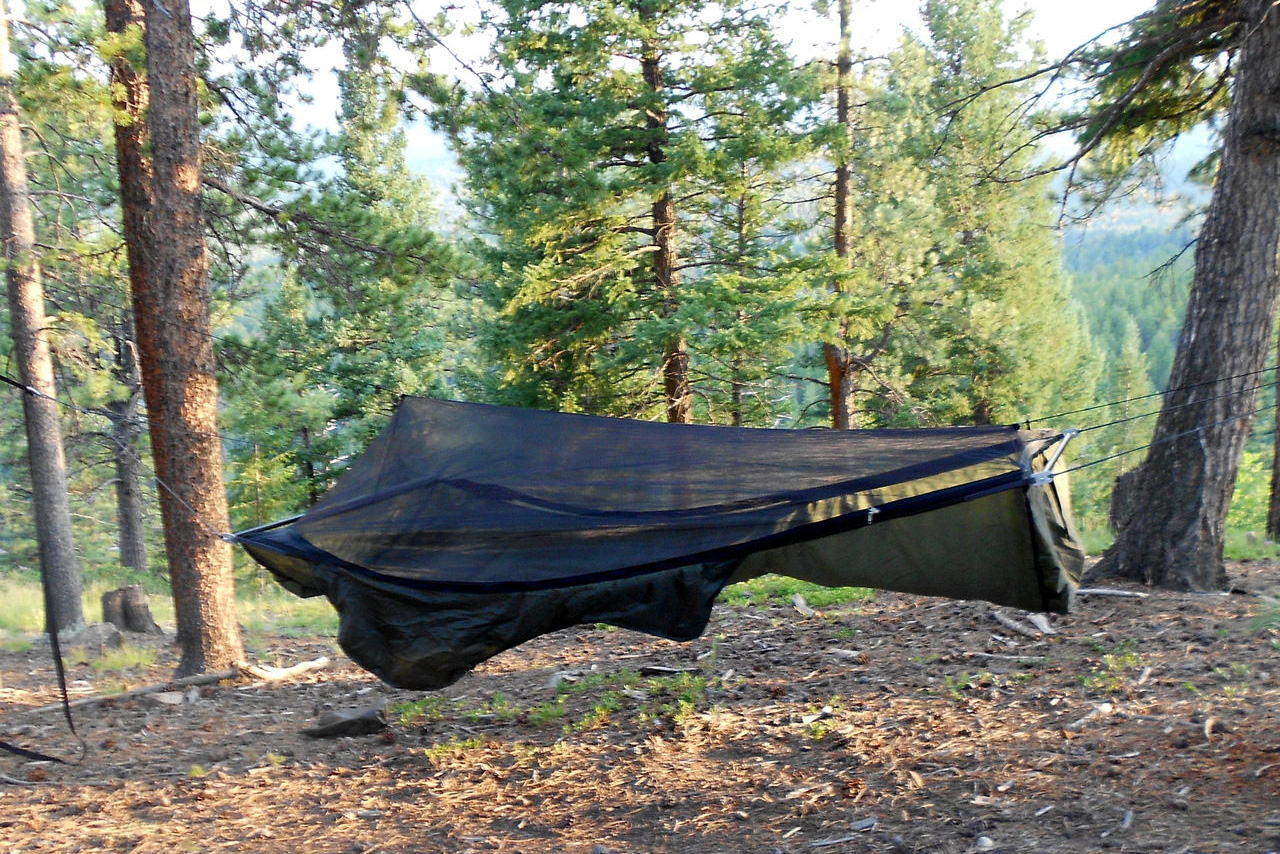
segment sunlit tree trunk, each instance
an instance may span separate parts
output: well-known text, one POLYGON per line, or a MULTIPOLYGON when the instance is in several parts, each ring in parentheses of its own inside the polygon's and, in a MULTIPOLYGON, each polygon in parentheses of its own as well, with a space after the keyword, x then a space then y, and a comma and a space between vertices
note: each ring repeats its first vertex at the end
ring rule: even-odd
POLYGON ((135 68, 119 62, 114 69, 118 92, 137 113, 123 115, 117 125, 117 144, 137 341, 147 405, 181 655, 178 676, 226 668, 244 656, 234 605, 230 546, 218 536, 229 528, 217 418, 218 395, 211 335, 208 266, 200 201, 199 124, 190 9, 185 0, 169 0, 164 5, 108 0, 108 24, 114 31, 137 25, 141 10, 146 54, 145 84, 135 68), (145 110, 145 123, 136 119, 145 110))
MULTIPOLYGON (((835 174, 834 251, 841 264, 846 264, 849 250, 850 205, 852 180, 851 152, 852 119, 851 109, 852 65, 851 32, 852 0, 839 0, 839 41, 837 61, 837 122, 845 137, 843 149, 837 153, 835 174)), ((855 389, 854 361, 846 343, 847 322, 841 320, 839 340, 825 342, 823 348, 828 377, 832 424, 837 430, 852 427, 853 397, 855 389)), ((837 284, 832 287, 838 291, 844 286, 837 284)))

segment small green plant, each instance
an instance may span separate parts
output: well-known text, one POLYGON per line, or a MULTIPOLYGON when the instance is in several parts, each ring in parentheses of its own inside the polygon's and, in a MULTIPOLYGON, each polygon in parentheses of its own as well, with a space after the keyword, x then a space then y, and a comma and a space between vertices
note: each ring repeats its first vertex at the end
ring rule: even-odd
POLYGON ((460 756, 468 752, 482 748, 484 743, 482 739, 478 737, 463 739, 454 737, 447 741, 435 744, 424 749, 424 756, 433 763, 452 757, 460 756))
POLYGON ((1090 673, 1082 676, 1081 680, 1087 689, 1101 693, 1117 693, 1124 689, 1127 675, 1131 671, 1142 666, 1142 660, 1134 650, 1132 641, 1126 640, 1118 644, 1113 651, 1103 653, 1100 664, 1094 667, 1090 673))
POLYGON ((543 726, 561 719, 566 715, 565 695, 558 695, 554 700, 531 707, 525 711, 524 720, 532 726, 543 726))
POLYGON ((188 776, 192 778, 201 778, 208 775, 209 771, 200 764, 192 764, 189 769, 188 776))
POLYGON ((490 700, 473 709, 463 711, 463 717, 472 721, 494 719, 501 721, 508 721, 513 720, 519 716, 522 710, 513 704, 500 691, 491 696, 490 700))
POLYGON ((438 694, 432 694, 418 700, 393 704, 390 709, 391 716, 402 726, 410 726, 421 723, 439 721, 443 719, 453 706, 453 702, 446 696, 438 694))
POLYGON ((943 691, 954 699, 960 699, 972 686, 972 677, 968 674, 949 675, 944 676, 943 685, 943 691))
POLYGON ((595 705, 580 719, 570 726, 565 727, 566 731, 574 731, 581 732, 597 728, 608 722, 614 714, 618 713, 622 708, 623 695, 621 691, 610 691, 605 693, 595 705))

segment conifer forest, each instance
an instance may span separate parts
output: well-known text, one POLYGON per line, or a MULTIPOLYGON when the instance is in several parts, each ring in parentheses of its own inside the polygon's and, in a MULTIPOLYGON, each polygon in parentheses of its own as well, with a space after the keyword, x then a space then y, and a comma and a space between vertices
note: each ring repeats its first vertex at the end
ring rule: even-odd
MULTIPOLYGON (((1181 327, 1195 233, 1213 174, 1212 146, 1154 145, 1178 133, 1117 140, 1071 163, 1093 80, 1048 56, 1025 36, 1026 22, 990 0, 929 1, 885 55, 865 55, 849 46, 860 10, 819 9, 833 33, 826 54, 799 55, 780 35, 788 8, 778 3, 493 3, 462 13, 384 1, 317 6, 256 1, 196 11, 195 22, 202 206, 218 390, 218 427, 233 531, 299 512, 313 502, 378 430, 400 395, 423 395, 628 417, 770 427, 875 427, 1026 422, 1091 427, 1158 409, 1181 327), (1057 414, 1136 398, 1133 402, 1058 419, 1057 414)), ((122 69, 146 78, 141 18, 112 24, 93 3, 27 2, 9 35, 62 427, 77 546, 87 573, 165 573, 156 481, 140 376, 114 129, 134 124, 122 69)), ((7 573, 38 567, 20 393, 0 395, 0 544, 7 573)), ((1084 434, 1071 451, 1080 462, 1138 449, 1080 472, 1073 487, 1081 529, 1104 536, 1111 481, 1140 459, 1153 419, 1136 418, 1084 434)), ((1271 453, 1263 424, 1244 456, 1234 529, 1263 531, 1271 453)), ((185 337, 181 319, 159 317, 157 333, 185 337)), ((1191 133, 1213 135, 1212 115, 1191 133)))
MULTIPOLYGON (((514 0, 0 0, 0 227, 7 298, 0 306, 0 836, 13 852, 162 852, 716 854, 1280 851, 1280 480, 1275 326, 1280 273, 1280 7, 1272 0, 1159 0, 1077 4, 1078 41, 1037 27, 1044 0, 514 0), (506 515, 482 531, 561 564, 565 551, 536 536, 568 529, 604 552, 627 524, 644 531, 657 554, 551 581, 501 565, 472 586, 388 575, 308 540, 292 522, 315 507, 373 444, 383 473, 408 459, 379 436, 405 396, 659 422, 828 432, 777 434, 506 412, 469 444, 432 441, 478 469, 509 426, 553 419, 647 431, 607 478, 601 462, 542 463, 556 500, 458 476, 438 503, 467 525, 432 527, 405 501, 391 547, 369 506, 422 486, 418 475, 340 503, 369 550, 480 553, 472 494, 553 520, 513 531, 506 515), (752 496, 696 500, 671 483, 686 467, 667 436, 713 433, 827 471, 831 443, 956 426, 1020 449, 1074 435, 1052 474, 1021 449, 997 476, 956 450, 930 470, 894 445, 872 498, 769 482, 752 496), (873 528, 985 501, 997 510, 908 543, 979 591, 821 586, 780 560, 745 573, 747 547, 778 552, 873 528), (685 505, 640 495, 631 516, 576 495, 579 482, 634 498, 638 467, 685 505), (428 660, 450 679, 397 682, 356 650, 428 660), (1030 598, 999 597, 1018 560, 1040 570, 1030 598), (677 626, 695 598, 700 629, 682 634, 624 618, 647 610, 677 626), (763 510, 749 542, 698 538, 763 510), (250 528, 301 548, 253 562, 250 528), (667 519, 684 512, 688 549, 669 557, 667 519), (816 509, 791 531, 780 491, 816 509), (355 585, 379 592, 359 610, 355 585), (572 611, 565 588, 596 610, 572 611)), ((510 436, 512 469, 552 455, 530 437, 510 436)), ((894 545, 857 555, 877 581, 894 545)), ((495 409, 411 400, 431 412, 495 409)))

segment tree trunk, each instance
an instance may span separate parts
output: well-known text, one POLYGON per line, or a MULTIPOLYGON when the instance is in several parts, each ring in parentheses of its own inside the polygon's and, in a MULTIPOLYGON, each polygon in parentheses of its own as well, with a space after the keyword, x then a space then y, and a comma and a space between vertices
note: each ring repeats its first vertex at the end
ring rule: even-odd
POLYGON ((103 622, 112 624, 123 631, 147 634, 162 634, 163 630, 155 622, 150 611, 146 595, 142 587, 137 584, 104 592, 101 598, 103 622))
MULTIPOLYGON (((666 188, 656 198, 651 209, 654 245, 654 287, 662 302, 664 314, 671 317, 678 309, 677 236, 677 221, 675 200, 670 188, 666 188)), ((668 115, 663 99, 666 84, 659 46, 654 40, 645 44, 641 59, 642 76, 653 101, 646 113, 646 126, 650 135, 647 154, 650 165, 659 167, 667 161, 667 148, 669 144, 668 115)), ((692 397, 689 379, 689 356, 685 337, 677 332, 666 343, 662 359, 662 370, 667 420, 674 423, 692 423, 692 397)), ((652 0, 641 0, 640 19, 650 24, 656 23, 657 9, 652 0)))
MULTIPOLYGON (((144 78, 129 62, 128 57, 118 57, 112 62, 113 108, 124 120, 115 124, 115 137, 131 292, 137 294, 146 290, 145 251, 141 242, 151 201, 150 191, 151 181, 150 165, 145 155, 145 120, 149 94, 144 78)), ((143 571, 147 568, 140 453, 138 448, 141 431, 139 421, 142 390, 134 324, 126 320, 117 334, 117 378, 128 390, 128 397, 108 404, 113 427, 113 451, 116 468, 117 512, 121 565, 143 571)), ((120 34, 131 26, 143 26, 142 0, 106 0, 103 7, 109 32, 120 34)))
MULTIPOLYGON (((1268 512, 1266 523, 1266 533, 1267 539, 1273 542, 1280 541, 1280 393, 1277 393, 1274 410, 1277 428, 1273 434, 1273 453, 1268 512)), ((1280 358, 1280 346, 1277 346, 1277 358, 1280 358)), ((1272 375, 1272 381, 1276 380, 1280 375, 1272 375)))
MULTIPOLYGON (((853 0, 840 0, 838 9, 839 21, 837 68, 837 122, 844 135, 844 149, 837 152, 835 176, 834 251, 843 268, 849 253, 849 233, 852 174, 851 162, 852 122, 851 99, 852 77, 851 21, 853 0)), ((852 427, 853 393, 855 389, 854 363, 846 343, 847 323, 842 320, 839 325, 839 342, 825 342, 823 347, 828 379, 832 426, 838 430, 852 427)), ((835 282, 833 290, 840 293, 844 286, 835 282)))
MULTIPOLYGON (((143 6, 147 70, 145 88, 126 95, 130 107, 149 104, 144 131, 150 136, 150 183, 138 123, 116 128, 138 348, 149 417, 153 459, 157 476, 181 657, 178 677, 227 668, 244 655, 234 607, 230 546, 218 536, 229 528, 217 418, 218 398, 210 324, 208 266, 200 201, 199 127, 190 9, 186 0, 171 0, 143 6), (137 209, 150 196, 150 208, 137 209)), ((139 6, 124 0, 108 0, 110 28, 137 21, 139 6)), ((135 71, 119 62, 113 69, 125 87, 143 85, 135 71)))
POLYGON ((17 63, 10 49, 8 11, 0 2, 0 237, 4 242, 11 329, 20 381, 30 390, 23 397, 36 528, 46 601, 46 622, 49 632, 74 631, 84 626, 81 573, 73 539, 67 485, 67 475, 44 306, 42 274, 36 254, 36 243, 18 109, 13 89, 17 63))
POLYGON ((1266 364, 1280 278, 1277 267, 1280 238, 1280 119, 1280 18, 1270 0, 1252 0, 1241 4, 1246 35, 1236 62, 1235 82, 1216 185, 1197 246, 1190 300, 1167 394, 1155 429, 1154 445, 1135 475, 1133 514, 1100 565, 1100 571, 1180 589, 1222 589, 1227 580, 1222 557, 1224 529, 1239 459, 1246 442, 1257 400, 1256 375, 1266 364))
POLYGON ((139 572, 146 572, 148 563, 146 546, 141 457, 138 446, 141 433, 139 405, 141 401, 141 387, 129 387, 129 397, 108 403, 107 408, 110 413, 111 427, 110 443, 114 461, 118 532, 118 543, 121 565, 139 572))

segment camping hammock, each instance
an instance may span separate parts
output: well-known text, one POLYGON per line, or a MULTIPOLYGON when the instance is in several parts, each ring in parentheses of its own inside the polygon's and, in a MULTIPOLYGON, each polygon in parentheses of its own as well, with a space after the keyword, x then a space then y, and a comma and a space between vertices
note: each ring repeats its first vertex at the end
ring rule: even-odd
POLYGON ((393 685, 418 689, 442 688, 493 655, 536 636, 581 623, 604 623, 678 640, 692 640, 704 630, 716 595, 730 583, 773 572, 829 586, 862 586, 1059 612, 1067 609, 1084 560, 1073 533, 1065 490, 1048 474, 1066 439, 1057 433, 1005 427, 865 430, 784 430, 656 423, 408 397, 383 432, 315 506, 300 517, 239 533, 236 539, 292 593, 327 596, 341 614, 339 643, 353 660, 393 685))

